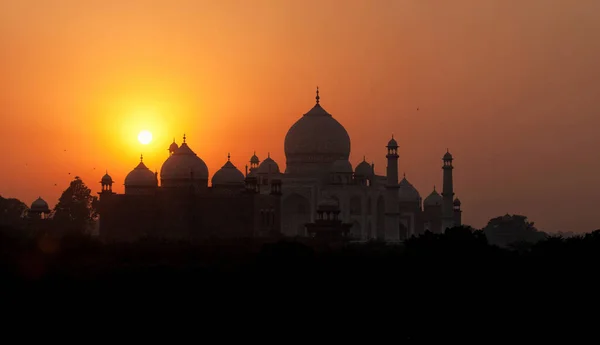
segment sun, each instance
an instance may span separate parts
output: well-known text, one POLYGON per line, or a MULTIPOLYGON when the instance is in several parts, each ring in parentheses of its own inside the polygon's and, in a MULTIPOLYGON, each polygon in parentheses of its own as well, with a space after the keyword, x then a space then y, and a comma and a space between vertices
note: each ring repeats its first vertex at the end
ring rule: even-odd
POLYGON ((141 144, 145 145, 149 144, 152 140, 152 133, 147 130, 142 130, 138 135, 138 139, 141 144))

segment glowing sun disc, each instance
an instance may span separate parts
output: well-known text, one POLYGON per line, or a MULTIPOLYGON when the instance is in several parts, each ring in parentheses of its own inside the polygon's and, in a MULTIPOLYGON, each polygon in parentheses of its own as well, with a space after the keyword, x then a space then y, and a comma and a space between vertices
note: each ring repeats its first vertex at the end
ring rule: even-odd
POLYGON ((146 130, 142 130, 138 135, 138 139, 141 144, 145 145, 149 144, 152 140, 152 133, 146 130))

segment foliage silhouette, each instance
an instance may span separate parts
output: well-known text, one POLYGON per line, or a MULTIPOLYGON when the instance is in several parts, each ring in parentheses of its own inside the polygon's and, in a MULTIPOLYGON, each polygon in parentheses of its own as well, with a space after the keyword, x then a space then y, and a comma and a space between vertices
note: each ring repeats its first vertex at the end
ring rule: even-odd
POLYGON ((98 198, 91 195, 91 191, 77 175, 67 188, 62 194, 51 215, 55 227, 66 233, 84 233, 92 226, 98 215, 97 208, 98 198))
POLYGON ((12 227, 19 228, 23 226, 23 220, 26 215, 26 211, 28 210, 28 206, 19 200, 14 198, 4 198, 0 195, 0 225, 12 227))

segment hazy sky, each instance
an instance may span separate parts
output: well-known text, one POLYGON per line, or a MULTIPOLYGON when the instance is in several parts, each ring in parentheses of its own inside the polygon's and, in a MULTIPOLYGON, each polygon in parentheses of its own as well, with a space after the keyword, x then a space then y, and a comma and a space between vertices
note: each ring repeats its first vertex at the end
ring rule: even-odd
POLYGON ((526 214, 543 231, 589 231, 600 227, 598 218, 600 127, 600 0, 302 0, 138 1, 114 0, 0 0, 0 141, 1 147, 0 196, 18 198, 29 204, 40 195, 53 206, 74 175, 78 175, 96 192, 105 168, 116 181, 115 189, 122 193, 124 176, 137 165, 141 151, 149 168, 159 170, 174 136, 180 144, 184 131, 192 148, 207 163, 211 175, 225 163, 228 151, 241 171, 255 149, 262 160, 268 152, 284 168, 283 140, 288 128, 314 105, 315 86, 321 88, 321 104, 348 130, 352 143, 351 161, 355 166, 365 154, 382 175, 385 171, 385 145, 393 132, 400 145, 400 169, 425 197, 442 181, 441 158, 448 147, 455 157, 455 192, 463 203, 463 221, 476 227, 484 226, 489 218, 508 213, 526 214), (135 139, 140 129, 149 129, 155 136, 153 143, 144 147, 135 139))

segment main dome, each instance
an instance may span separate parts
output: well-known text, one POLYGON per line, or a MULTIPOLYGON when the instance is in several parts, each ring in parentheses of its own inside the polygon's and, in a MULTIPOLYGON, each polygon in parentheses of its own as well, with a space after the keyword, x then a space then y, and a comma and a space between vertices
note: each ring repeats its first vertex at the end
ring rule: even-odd
POLYGON ((160 175, 163 185, 169 185, 173 182, 189 181, 190 179, 197 180, 208 181, 208 168, 202 159, 195 154, 187 144, 184 137, 184 141, 181 145, 162 165, 160 175))
POLYGON ((316 103, 314 107, 300 118, 288 131, 285 138, 284 148, 286 157, 286 173, 299 174, 314 172, 327 172, 333 162, 340 159, 348 160, 351 147, 350 138, 345 128, 326 111, 319 103, 318 88, 317 90, 316 103))
POLYGON ((213 176, 211 181, 213 186, 244 186, 245 180, 243 173, 236 168, 231 162, 228 155, 228 159, 224 166, 216 172, 213 176))

